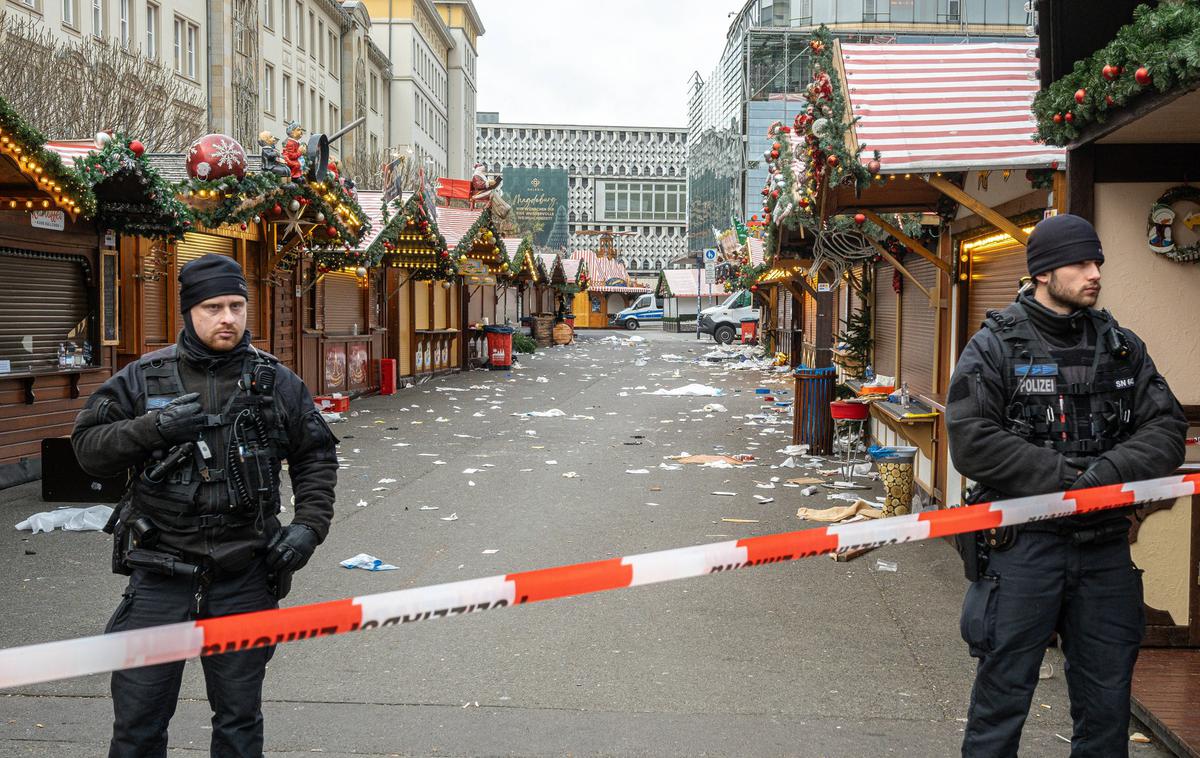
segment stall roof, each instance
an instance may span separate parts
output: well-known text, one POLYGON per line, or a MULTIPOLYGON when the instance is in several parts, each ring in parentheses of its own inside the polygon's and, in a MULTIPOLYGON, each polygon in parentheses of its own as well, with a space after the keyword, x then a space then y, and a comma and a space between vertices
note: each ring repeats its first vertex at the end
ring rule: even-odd
POLYGON ((582 262, 577 259, 561 258, 560 262, 565 278, 567 282, 575 282, 578 276, 582 262))
POLYGON ((927 171, 959 171, 975 169, 1042 168, 1064 160, 1066 151, 1032 141, 1036 128, 1030 106, 1039 86, 1034 75, 1038 68, 1038 58, 1027 55, 1032 43, 874 45, 870 44, 841 44, 841 59, 845 74, 844 81, 853 115, 860 119, 853 130, 858 143, 865 147, 861 159, 870 160, 872 150, 880 150, 881 174, 927 171))
POLYGON ((436 223, 447 243, 447 248, 452 250, 457 247, 465 234, 469 231, 483 212, 484 208, 460 208, 438 205, 437 210, 437 216, 436 223))
POLYGON ((588 287, 590 292, 607 293, 640 294, 651 292, 651 289, 640 284, 629 275, 624 264, 617 260, 598 256, 592 251, 575 251, 572 255, 573 259, 583 261, 591 282, 588 287))
MULTIPOLYGON (((357 201, 364 212, 371 226, 368 232, 356 246, 357 250, 367 250, 375 241, 384 229, 385 225, 383 217, 383 193, 379 191, 361 190, 357 192, 357 201)), ((405 193, 402 199, 407 200, 409 193, 405 193)))
POLYGON ((725 296, 724 285, 708 281, 705 269, 694 269, 664 269, 660 274, 659 286, 655 289, 664 296, 680 298, 688 298, 716 296, 725 296), (664 283, 667 289, 666 293, 662 292, 664 283), (698 283, 700 287, 699 293, 697 289, 698 283))

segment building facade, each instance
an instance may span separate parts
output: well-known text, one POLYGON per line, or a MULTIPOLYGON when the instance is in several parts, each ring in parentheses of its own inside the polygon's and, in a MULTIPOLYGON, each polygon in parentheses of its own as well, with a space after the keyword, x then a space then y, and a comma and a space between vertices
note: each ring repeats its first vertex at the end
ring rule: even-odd
POLYGON ((501 122, 497 113, 479 113, 476 134, 476 158, 491 175, 503 175, 506 169, 558 169, 567 173, 567 251, 596 249, 597 240, 585 232, 605 231, 623 233, 616 243, 619 257, 629 271, 643 273, 662 270, 686 254, 686 130, 678 128, 588 126, 561 124, 533 124, 501 122))
POLYGON ((713 245, 712 228, 726 229, 733 214, 745 219, 758 211, 767 173, 762 156, 769 143, 765 130, 772 122, 792 120, 803 105, 803 91, 811 79, 807 50, 812 31, 823 24, 844 41, 890 44, 961 41, 967 42, 1024 40, 1031 19, 1022 0, 747 0, 731 22, 720 58, 707 78, 695 71, 688 82, 689 250, 693 255, 713 245))

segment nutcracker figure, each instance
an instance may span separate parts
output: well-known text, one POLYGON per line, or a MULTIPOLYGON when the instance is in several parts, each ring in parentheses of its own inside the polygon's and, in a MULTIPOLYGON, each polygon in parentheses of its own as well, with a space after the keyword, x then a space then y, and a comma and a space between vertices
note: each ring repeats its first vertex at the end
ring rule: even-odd
POLYGON ((261 131, 258 140, 262 164, 262 172, 267 173, 272 173, 285 178, 291 176, 291 169, 286 165, 280 162, 280 154, 276 146, 278 139, 269 131, 261 131))
POLYGON ((298 122, 290 122, 286 125, 288 137, 285 141, 282 153, 284 163, 289 167, 291 179, 302 182, 305 168, 305 148, 301 140, 304 133, 304 127, 298 122))

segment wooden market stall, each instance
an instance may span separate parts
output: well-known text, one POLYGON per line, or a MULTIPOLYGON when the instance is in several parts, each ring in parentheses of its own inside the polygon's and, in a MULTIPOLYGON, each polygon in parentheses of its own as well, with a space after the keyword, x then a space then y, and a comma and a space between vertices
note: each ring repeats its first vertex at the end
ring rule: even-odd
POLYGON ((114 296, 115 254, 101 253, 101 240, 91 219, 97 207, 89 184, 44 146, 44 138, 0 100, 0 293, 0 449, 0 488, 40 477, 42 440, 69 434, 78 412, 90 394, 110 376, 117 361, 111 325, 103 322, 102 292, 114 296))
POLYGON ((508 264, 500 245, 501 234, 493 221, 490 205, 466 208, 437 205, 437 223, 445 237, 452 258, 458 262, 458 292, 447 289, 434 293, 434 312, 439 312, 439 299, 448 301, 454 298, 458 304, 461 334, 456 366, 470 367, 483 364, 487 357, 483 325, 496 323, 497 287, 497 276, 508 271, 508 264))
POLYGON ((506 255, 510 262, 510 269, 504 280, 506 285, 503 297, 503 306, 504 322, 519 327, 529 315, 536 299, 535 291, 544 274, 533 251, 532 239, 528 235, 524 237, 502 237, 506 255))
POLYGON ((631 304, 639 295, 651 292, 650 288, 641 285, 629 275, 623 263, 614 258, 591 251, 575 251, 571 257, 580 262, 587 274, 587 290, 576 294, 571 302, 577 328, 608 328, 616 314, 631 304))
MULTIPOLYGON (((1096 9, 1083 18, 1060 0, 1043 0, 1039 10, 1043 30, 1039 43, 1044 88, 1034 105, 1039 135, 1050 143, 1068 146, 1066 210, 1092 220, 1104 246, 1103 288, 1099 306, 1110 308, 1120 323, 1138 333, 1190 419, 1192 438, 1200 427, 1200 322, 1190 316, 1200 284, 1200 191, 1192 185, 1200 158, 1200 68, 1194 60, 1194 34, 1200 26, 1200 7, 1195 3, 1162 3, 1153 8, 1125 0, 1097 0, 1096 9)), ((1200 726, 1193 707, 1200 697, 1200 580, 1200 495, 1141 508, 1130 536, 1133 558, 1143 573, 1147 623, 1145 645, 1164 649, 1142 651, 1134 673, 1133 710, 1178 755, 1200 755, 1200 726)), ((1194 470, 1200 457, 1193 445, 1185 465, 1194 470)))
POLYGON ((718 304, 729 296, 722 283, 708 279, 705 269, 664 269, 660 273, 653 293, 660 299, 664 314, 663 321, 664 332, 695 332, 698 312, 707 307, 718 304))

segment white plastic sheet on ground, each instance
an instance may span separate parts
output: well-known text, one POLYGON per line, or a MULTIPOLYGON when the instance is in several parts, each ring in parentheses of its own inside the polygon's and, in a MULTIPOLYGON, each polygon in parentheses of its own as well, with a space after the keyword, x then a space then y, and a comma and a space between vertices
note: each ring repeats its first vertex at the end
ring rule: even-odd
POLYGON ((725 394, 723 390, 711 386, 699 384, 689 384, 682 387, 671 389, 659 389, 652 392, 643 392, 642 395, 671 396, 722 396, 725 394))
POLYGON ((113 508, 106 505, 97 505, 86 508, 73 507, 57 509, 53 511, 37 513, 15 525, 17 530, 31 530, 34 535, 43 532, 49 533, 60 527, 65 531, 100 531, 111 516, 113 508))

